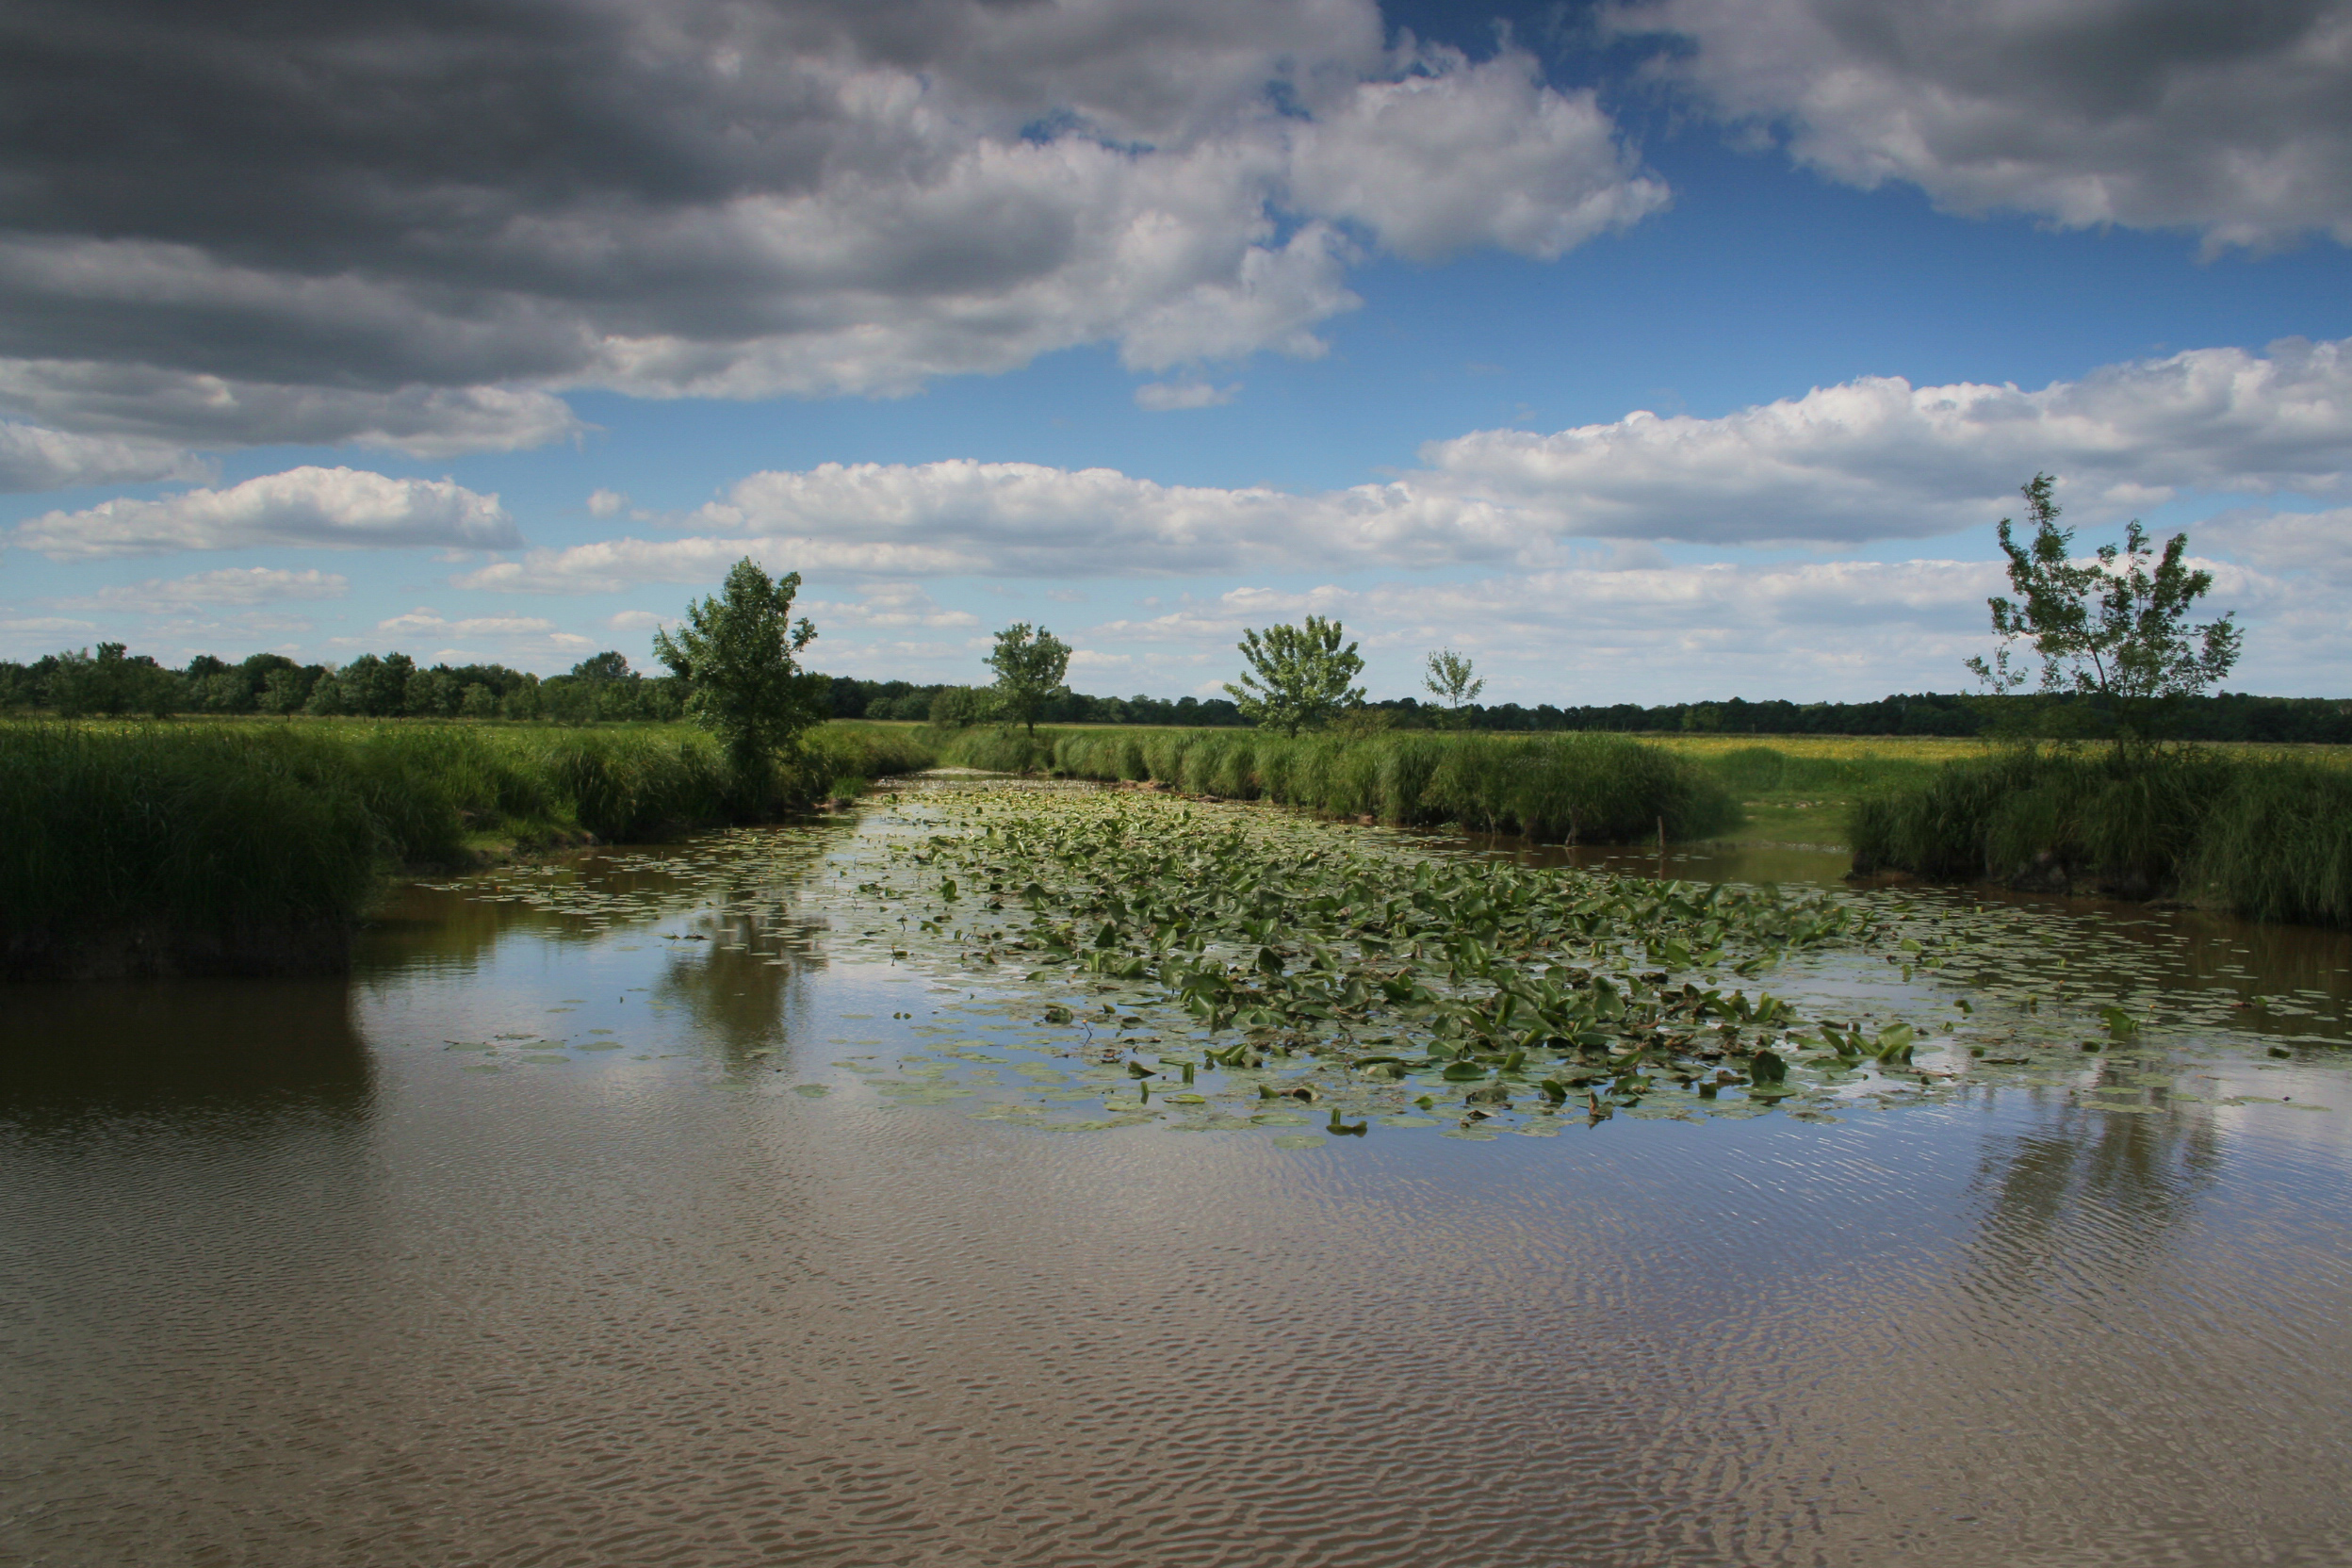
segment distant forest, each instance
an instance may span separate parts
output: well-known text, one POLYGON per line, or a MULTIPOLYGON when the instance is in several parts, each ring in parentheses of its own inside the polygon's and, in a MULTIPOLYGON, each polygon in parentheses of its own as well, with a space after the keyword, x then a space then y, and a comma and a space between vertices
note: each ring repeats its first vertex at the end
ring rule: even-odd
MULTIPOLYGON (((0 710, 75 715, 295 714, 538 720, 567 724, 674 720, 683 709, 675 678, 642 674, 619 652, 598 653, 564 675, 545 678, 493 663, 421 666, 406 654, 365 655, 342 665, 302 664, 277 654, 256 654, 234 664, 206 655, 175 669, 115 644, 45 658, 28 664, 0 662, 0 710)), ((1406 697, 1366 705, 1380 725, 1402 728, 1451 726, 1498 731, 1599 730, 1776 735, 1971 736, 1988 727, 1982 702, 1961 694, 1896 694, 1865 704, 1726 700, 1642 706, 1473 705, 1455 713, 1406 697)), ((2174 734, 2191 740, 2352 744, 2352 700, 2271 697, 2226 693, 2181 700, 2172 714, 2174 734)), ((1234 703, 1221 697, 1097 696, 1072 693, 1051 701, 1038 717, 1042 723, 1220 727, 1243 723, 1234 703)), ((831 712, 838 717, 927 722, 944 693, 941 715, 973 710, 972 687, 820 676, 828 682, 831 712)), ((2063 712, 2077 699, 2041 699, 2063 712)))

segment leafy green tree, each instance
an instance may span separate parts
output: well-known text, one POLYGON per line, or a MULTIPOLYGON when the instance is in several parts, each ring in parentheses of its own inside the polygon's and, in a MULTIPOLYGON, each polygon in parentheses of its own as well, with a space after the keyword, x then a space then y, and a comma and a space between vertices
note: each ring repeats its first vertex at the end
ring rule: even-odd
POLYGON ((997 633, 995 648, 987 661, 998 677, 992 689, 997 714, 1007 723, 1024 724, 1033 735, 1039 712, 1048 703, 1066 694, 1065 676, 1072 649, 1043 628, 1018 623, 997 633))
POLYGON ((765 781, 776 756, 792 748, 803 733, 827 717, 828 680, 800 669, 797 657, 818 633, 808 618, 792 619, 792 603, 802 580, 796 571, 774 580, 747 557, 731 567, 720 595, 690 604, 684 620, 674 631, 656 631, 653 651, 687 688, 686 711, 720 737, 740 779, 748 787, 765 781))
POLYGON ((122 643, 100 643, 94 658, 86 649, 58 655, 46 680, 46 696, 62 717, 75 717, 93 712, 113 716, 139 711, 160 719, 179 710, 185 692, 185 678, 162 667, 150 655, 130 656, 122 643))
POLYGON ((2237 661, 2243 637, 2230 613, 2199 625, 2189 624, 2191 609, 2213 586, 2212 573, 2185 566, 2186 533, 2174 535, 2157 555, 2137 518, 2128 524, 2123 546, 2102 545, 2090 562, 2076 562, 2071 553, 2073 530, 2060 528, 2051 475, 2038 474, 2021 488, 2034 537, 2021 545, 2014 536, 2012 519, 2001 519, 1998 536, 2016 599, 1997 596, 1988 599, 1993 630, 2001 642, 1991 659, 1970 658, 1965 664, 1996 696, 2013 694, 2030 678, 2013 657, 2022 642, 2041 660, 2040 690, 2100 699, 2123 724, 2118 739, 2149 737, 2166 708, 2220 681, 2237 661))
POLYGON ((1238 683, 1225 685, 1246 721, 1290 735, 1324 725, 1344 710, 1363 704, 1364 689, 1352 684, 1364 666, 1355 643, 1340 645, 1345 631, 1340 622, 1309 615, 1303 626, 1277 625, 1263 632, 1247 629, 1238 646, 1249 665, 1238 683))
POLYGON ((1446 705, 1447 722, 1458 728, 1467 717, 1466 709, 1482 692, 1485 680, 1475 677, 1472 660, 1447 649, 1441 649, 1428 654, 1424 685, 1430 694, 1446 705))
POLYGON ((635 678, 629 660, 618 650, 607 650, 594 655, 577 663, 570 672, 572 677, 590 681, 628 680, 635 678))
POLYGON ((942 687, 929 699, 926 715, 928 723, 940 727, 960 728, 987 721, 995 707, 991 691, 975 687, 952 685, 942 687))

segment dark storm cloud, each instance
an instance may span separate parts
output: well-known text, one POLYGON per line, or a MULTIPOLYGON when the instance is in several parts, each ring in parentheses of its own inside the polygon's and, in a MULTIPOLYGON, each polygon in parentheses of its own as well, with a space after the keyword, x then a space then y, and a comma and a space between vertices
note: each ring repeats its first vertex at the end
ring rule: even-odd
POLYGON ((0 397, 63 427, 177 431, 190 440, 382 440, 421 450, 521 444, 566 425, 541 414, 504 423, 455 402, 447 430, 412 428, 430 389, 604 386, 648 395, 900 392, 936 374, 1008 368, 1051 349, 1107 339, 1142 368, 1259 351, 1318 352, 1314 325, 1352 304, 1344 270, 1367 243, 1425 256, 1480 243, 1547 257, 1661 205, 1589 95, 1555 93, 1518 52, 1477 63, 1447 50, 1390 44, 1371 0, 1076 0, 1073 4, 511 0, 210 5, 27 0, 0 8, 0 397), (143 416, 104 389, 129 368, 161 379, 143 416))

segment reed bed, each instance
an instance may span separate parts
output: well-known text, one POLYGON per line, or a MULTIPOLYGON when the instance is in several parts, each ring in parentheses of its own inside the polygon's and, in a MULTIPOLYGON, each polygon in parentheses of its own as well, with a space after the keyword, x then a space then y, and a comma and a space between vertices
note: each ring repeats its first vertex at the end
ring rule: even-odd
POLYGON ((2256 919, 2341 926, 2352 923, 2352 775, 2328 760, 2225 753, 2201 747, 2143 752, 2018 747, 1937 769, 1923 779, 1888 784, 1857 799, 1851 822, 1857 871, 1890 867, 1935 877, 1990 878, 2020 886, 2089 887, 2130 898, 2173 895, 2256 919))
POLYGON ((1104 780, 1152 781, 1184 792, 1228 799, 1261 799, 1336 816, 1367 817, 1400 825, 1455 823, 1472 830, 1519 833, 1558 841, 1634 841, 1658 835, 1688 840, 1719 832, 1738 821, 1738 807, 1723 784, 1698 764, 1651 745, 1601 732, 1521 737, 1484 733, 1395 732, 1351 737, 1326 733, 1293 737, 1230 729, 1086 729, 1023 731, 971 730, 938 737, 941 760, 972 767, 1104 780))
POLYGON ((408 723, 149 725, 14 724, 0 726, 0 944, 9 956, 0 971, 57 968, 60 955, 103 934, 131 932, 162 950, 196 938, 252 948, 260 968, 272 934, 350 927, 390 867, 461 864, 493 850, 596 839, 615 841, 781 814, 828 794, 855 792, 867 777, 928 766, 933 758, 914 734, 864 726, 825 726, 762 781, 735 778, 711 738, 693 729, 530 730, 408 723))

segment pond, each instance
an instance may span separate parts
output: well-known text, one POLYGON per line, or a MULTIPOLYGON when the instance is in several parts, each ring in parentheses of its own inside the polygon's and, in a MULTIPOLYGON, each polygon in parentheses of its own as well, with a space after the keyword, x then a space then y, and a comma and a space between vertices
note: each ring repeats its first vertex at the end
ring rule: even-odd
POLYGON ((14 987, 0 996, 1 1563, 1589 1564, 2339 1563, 2352 1559, 2352 1218, 2345 1202, 2352 1142, 2352 940, 2166 912, 1924 890, 1847 890, 1799 852, 1602 858, 1656 881, 1586 883, 1552 969, 1621 983, 1607 1046, 1560 1039, 1473 1073, 1468 1034, 1511 944, 1506 918, 1485 956, 1398 939, 1324 958, 1327 925, 1430 862, 1447 874, 1540 855, 1219 807, 1170 825, 1070 791, 1122 844, 1235 829, 1233 855, 1331 875, 1334 898, 1240 944, 1194 929, 1250 987, 1215 995, 1130 967, 1125 945, 1175 928, 1132 889, 1093 936, 1108 888, 1016 897, 1030 805, 1004 791, 910 787, 841 818, 404 887, 367 935, 349 980, 14 987), (1696 913, 1634 954, 1629 921, 1669 897, 1696 913), (1318 1012, 1354 965, 1399 988, 1318 1012), (1762 878, 1820 887, 1783 898, 1707 888, 1762 878), (1731 1073, 1769 1039, 1788 1074, 1731 1073), (1079 940, 1039 941, 1047 907, 1079 940))

